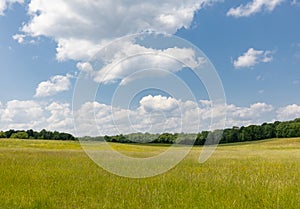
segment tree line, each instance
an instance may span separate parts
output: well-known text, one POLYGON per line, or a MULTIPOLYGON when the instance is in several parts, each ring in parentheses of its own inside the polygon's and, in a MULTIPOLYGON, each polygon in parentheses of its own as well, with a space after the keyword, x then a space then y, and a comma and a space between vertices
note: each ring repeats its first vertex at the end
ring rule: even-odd
POLYGON ((12 130, 4 131, 0 131, 0 138, 5 138, 24 139, 36 139, 55 140, 76 140, 76 138, 72 135, 68 133, 60 132, 56 131, 52 132, 53 131, 48 131, 44 129, 39 132, 31 129, 26 131, 24 130, 18 130, 10 129, 12 130))
POLYGON ((264 123, 261 125, 252 125, 245 127, 234 127, 230 129, 224 129, 222 137, 220 143, 225 143, 240 142, 258 140, 274 138, 283 138, 300 137, 300 118, 299 118, 292 121, 282 122, 277 121, 273 123, 264 123))
MULTIPOLYGON (((123 134, 112 136, 104 136, 90 137, 88 136, 80 138, 80 140, 93 141, 101 141, 121 143, 147 143, 170 144, 178 143, 177 144, 199 145, 221 143, 231 143, 238 142, 253 141, 274 138, 283 138, 300 137, 300 118, 294 120, 285 122, 277 121, 273 123, 264 123, 261 125, 254 125, 228 128, 223 130, 207 131, 203 131, 197 134, 175 133, 149 134, 151 133, 135 133, 124 135, 123 134)), ((0 138, 34 139, 61 140, 78 140, 72 134, 55 131, 48 131, 44 129, 38 132, 31 129, 26 131, 22 130, 14 130, 13 129, 6 131, 0 131, 0 138)))
POLYGON ((222 130, 208 131, 203 131, 197 134, 171 133, 156 134, 142 133, 137 133, 125 135, 122 134, 113 136, 83 137, 81 140, 104 141, 108 142, 127 143, 155 143, 172 144, 176 143, 181 144, 190 144, 199 145, 220 143, 222 144, 226 143, 230 143, 260 140, 274 138, 283 138, 300 137, 300 118, 291 121, 283 122, 277 121, 273 123, 264 123, 260 125, 253 125, 238 127, 234 126, 234 127, 222 130))

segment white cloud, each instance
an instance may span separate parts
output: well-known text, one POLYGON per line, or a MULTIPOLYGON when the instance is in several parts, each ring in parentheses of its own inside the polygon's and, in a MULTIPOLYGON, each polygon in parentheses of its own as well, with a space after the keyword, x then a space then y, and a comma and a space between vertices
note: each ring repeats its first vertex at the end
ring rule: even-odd
POLYGON ((90 134, 99 135, 104 135, 123 134, 137 132, 148 132, 152 133, 173 132, 180 132, 183 130, 191 132, 196 132, 198 129, 199 120, 195 115, 197 112, 198 105, 191 101, 182 101, 158 95, 159 96, 149 96, 143 97, 140 101, 140 106, 133 110, 114 107, 96 102, 84 104, 79 110, 75 112, 77 118, 79 118, 78 124, 80 124, 77 128, 77 133, 81 135, 86 135, 90 134), (94 130, 96 125, 99 131, 100 132, 94 130), (96 118, 96 123, 93 122, 96 118))
POLYGON ((5 10, 11 6, 12 4, 16 3, 20 3, 20 4, 24 3, 24 0, 0 0, 0 15, 4 15, 5 10))
POLYGON ((35 93, 34 97, 45 97, 52 96, 56 94, 64 91, 68 91, 70 88, 71 84, 70 80, 71 76, 69 75, 64 76, 60 75, 57 75, 52 77, 51 76, 50 80, 41 82, 38 86, 35 93))
MULTIPOLYGON (((92 71, 91 65, 87 65, 83 66, 81 63, 78 67, 82 70, 87 71, 95 75, 94 79, 96 82, 105 83, 113 82, 117 80, 121 80, 121 86, 131 81, 135 77, 127 78, 126 77, 138 71, 148 69, 162 69, 169 72, 176 72, 187 66, 194 68, 204 64, 205 60, 197 57, 194 50, 189 48, 176 48, 178 47, 164 49, 164 50, 149 48, 128 42, 123 42, 119 44, 116 43, 117 46, 110 51, 105 50, 105 55, 100 55, 105 58, 106 65, 98 71, 96 73, 92 71), (124 57, 127 58, 124 61, 124 57)), ((161 70, 161 76, 167 74, 162 71, 161 70)), ((157 71, 154 76, 158 76, 157 71)), ((148 72, 147 77, 151 76, 148 72)))
POLYGON ((57 52, 57 58, 60 60, 70 59, 81 60, 85 60, 90 57, 110 41, 129 34, 134 34, 143 31, 153 31, 174 34, 179 28, 189 28, 194 17, 194 13, 200 9, 205 5, 219 1, 217 0, 188 0, 184 1, 174 0, 167 0, 162 2, 157 0, 149 2, 135 0, 131 1, 87 1, 55 0, 50 1, 46 0, 33 0, 29 3, 28 10, 28 14, 32 17, 30 21, 25 24, 22 29, 23 33, 31 37, 45 36, 53 38, 58 43, 57 52))
POLYGON ((101 104, 97 102, 87 102, 83 104, 82 103, 81 107, 73 112, 75 120, 75 124, 76 132, 79 135, 84 136, 88 135, 92 136, 99 135, 99 132, 103 133, 102 135, 119 133, 116 129, 111 116, 112 109, 110 105, 101 104), (98 129, 95 130, 95 125, 98 129))
POLYGON ((154 96, 149 95, 145 97, 144 97, 140 100, 140 104, 143 110, 147 111, 145 112, 160 111, 171 111, 177 107, 178 105, 176 98, 175 100, 174 98, 161 96, 162 95, 154 96))
POLYGON ((282 107, 277 110, 277 119, 280 120, 292 120, 296 118, 300 118, 300 106, 296 104, 291 104, 293 105, 287 105, 289 106, 282 107))
POLYGON ((230 113, 232 118, 238 120, 245 120, 245 121, 257 119, 261 117, 264 113, 270 112, 273 110, 273 106, 265 103, 257 103, 250 105, 250 107, 233 107, 229 108, 229 113, 230 113))
POLYGON ((227 13, 227 16, 241 17, 245 17, 264 11, 272 12, 277 6, 281 4, 284 0, 253 0, 245 5, 241 5, 235 8, 231 8, 227 13))
POLYGON ((164 132, 195 132, 203 130, 210 130, 218 128, 222 128, 222 124, 211 124, 212 113, 214 118, 222 118, 227 110, 227 118, 226 127, 238 126, 254 124, 259 124, 267 121, 266 116, 274 114, 274 107, 265 103, 257 103, 253 104, 248 107, 239 107, 234 105, 220 106, 216 106, 212 107, 212 102, 203 100, 198 103, 191 101, 182 101, 174 98, 166 97, 160 95, 156 96, 144 96, 140 101, 140 106, 134 110, 130 109, 114 108, 108 105, 97 103, 98 102, 84 104, 76 113, 80 124, 77 131, 81 135, 86 135, 90 134, 99 135, 107 135, 124 133, 141 132, 159 133, 164 132), (97 131, 92 127, 97 126, 97 131), (94 129, 93 133, 89 132, 94 129), (96 119, 95 124, 93 121, 96 119))
POLYGON ((92 65, 88 62, 78 62, 76 66, 79 70, 88 74, 92 76, 94 76, 95 73, 92 65))
POLYGON ((57 130, 64 131, 69 130, 72 126, 73 128, 73 119, 72 112, 70 108, 70 105, 66 103, 60 103, 54 102, 49 105, 45 107, 45 110, 49 111, 51 116, 46 119, 47 125, 47 129, 52 130, 57 130))
POLYGON ((21 44, 24 43, 24 38, 27 37, 23 34, 15 34, 12 38, 15 40, 19 41, 17 42, 21 44))
POLYGON ((7 103, 6 108, 3 112, 2 116, 2 120, 13 121, 15 120, 13 119, 21 119, 25 117, 30 116, 33 118, 37 118, 41 116, 42 114, 42 110, 39 105, 39 104, 33 101, 26 101, 12 100, 7 103), (18 118, 14 118, 17 116, 18 116, 18 118))
MULTIPOLYGON (((174 72, 178 71, 184 66, 180 63, 165 56, 180 58, 186 64, 193 66, 198 65, 203 61, 196 57, 194 50, 185 48, 176 48, 156 49, 140 45, 133 40, 121 41, 108 50, 103 50, 104 54, 96 61, 103 62, 102 68, 94 69, 91 64, 87 62, 109 44, 121 37, 147 31, 152 31, 170 34, 174 34, 178 29, 185 28, 189 28, 194 18, 195 12, 206 6, 222 0, 188 0, 184 1, 174 0, 167 0, 163 2, 156 0, 149 2, 135 0, 131 1, 97 1, 89 0, 84 2, 67 0, 31 0, 28 6, 28 14, 32 17, 29 21, 24 23, 21 29, 21 34, 17 34, 12 37, 20 43, 22 43, 30 38, 37 38, 41 36, 46 36, 56 41, 57 45, 57 49, 56 58, 61 61, 71 59, 79 61, 77 68, 82 71, 91 75, 96 82, 110 83, 120 79, 123 86, 132 80, 124 78, 138 70, 148 68, 150 63, 153 68, 160 67, 166 69, 170 69, 174 72), (117 65, 114 65, 122 58, 127 57, 141 52, 146 54, 151 52, 152 56, 137 56, 132 59, 125 60, 117 65)), ((36 97, 52 95, 45 89, 41 89, 41 93, 37 92, 36 97)), ((51 85, 51 81, 42 84, 47 86, 51 85)))
POLYGON ((37 102, 33 101, 25 101, 14 100, 7 102, 7 104, 3 105, 1 113, 0 121, 1 129, 4 130, 12 128, 17 129, 24 129, 31 126, 36 126, 40 124, 43 119, 43 110, 41 106, 37 102))
MULTIPOLYGON (((89 102, 84 104, 77 110, 73 113, 80 119, 77 129, 78 135, 123 134, 140 131, 153 133, 170 132, 193 132, 222 128, 221 124, 210 124, 213 111, 214 117, 218 118, 227 112, 227 116, 226 127, 239 126, 244 126, 252 124, 259 124, 275 120, 291 120, 300 117, 300 106, 295 104, 276 109, 271 105, 264 103, 257 103, 253 104, 248 107, 242 107, 231 104, 224 106, 216 106, 212 108, 212 102, 204 100, 199 102, 189 101, 183 101, 158 95, 159 96, 147 96, 140 99, 140 106, 135 109, 118 108, 96 102, 89 102), (97 129, 90 127, 96 127, 97 129)), ((17 129, 29 129, 40 130, 44 128, 54 131, 54 130, 67 132, 75 134, 74 128, 72 111, 69 104, 56 102, 47 103, 41 102, 12 100, 0 106, 0 130, 17 129)))
POLYGON ((271 62, 273 59, 272 53, 273 54, 275 53, 271 51, 256 50, 252 48, 251 48, 241 56, 237 58, 238 59, 233 62, 234 67, 237 68, 252 67, 262 62, 265 63, 271 62))
POLYGON ((69 104, 61 103, 54 102, 50 104, 33 101, 26 101, 12 100, 0 106, 0 130, 17 129, 31 129, 38 130, 45 129, 55 131, 53 130, 63 131, 67 132, 74 133, 72 117, 72 112, 69 104))

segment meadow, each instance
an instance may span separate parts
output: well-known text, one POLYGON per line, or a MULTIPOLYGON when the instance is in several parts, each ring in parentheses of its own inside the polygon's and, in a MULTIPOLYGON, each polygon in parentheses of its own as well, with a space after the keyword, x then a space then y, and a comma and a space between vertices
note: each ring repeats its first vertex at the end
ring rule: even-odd
MULTIPOLYGON (((26 140, 0 139, 0 209, 76 208, 131 208, 185 208, 189 209, 198 208, 236 209, 247 208, 264 208, 273 209, 300 208, 300 138, 291 138, 289 139, 272 139, 261 141, 220 145, 211 158, 203 164, 197 163, 202 147, 194 147, 190 154, 177 166, 165 174, 145 179, 130 179, 116 176, 105 171, 88 158, 78 142, 67 141, 26 140)), ((166 147, 157 145, 153 146, 138 145, 111 144, 116 149, 129 155, 145 157, 147 153, 158 153, 166 147)))

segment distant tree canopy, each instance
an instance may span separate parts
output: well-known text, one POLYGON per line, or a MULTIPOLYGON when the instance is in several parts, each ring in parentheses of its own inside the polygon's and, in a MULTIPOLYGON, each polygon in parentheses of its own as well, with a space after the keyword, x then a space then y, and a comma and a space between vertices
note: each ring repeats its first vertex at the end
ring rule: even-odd
MULTIPOLYGON (((285 122, 264 123, 261 125, 254 125, 228 128, 223 130, 207 131, 203 131, 197 134, 171 133, 154 134, 146 133, 134 133, 126 135, 106 136, 90 137, 88 136, 80 138, 81 140, 94 141, 102 141, 122 143, 155 143, 172 144, 176 143, 181 144, 188 144, 203 145, 205 144, 228 143, 251 141, 274 138, 281 138, 300 137, 300 118, 294 120, 285 122)), ((4 132, 0 130, 0 138, 36 139, 61 140, 77 140, 73 135, 66 133, 48 131, 44 129, 38 132, 31 129, 26 131, 22 130, 14 130, 12 129, 4 132)))
POLYGON ((29 138, 28 134, 24 131, 18 131, 20 132, 13 133, 10 137, 10 138, 21 139, 28 139, 29 138))
POLYGON ((6 136, 4 132, 2 131, 0 131, 0 138, 6 138, 6 136))
POLYGON ((66 133, 54 131, 55 132, 47 131, 44 129, 39 132, 35 131, 31 129, 26 131, 22 130, 14 130, 12 129, 4 132, 2 130, 0 133, 0 138, 6 138, 25 139, 38 139, 57 140, 76 140, 76 139, 73 135, 66 133))
MULTIPOLYGON (((282 122, 277 121, 273 123, 264 123, 261 125, 252 125, 244 127, 245 126, 239 127, 235 127, 222 130, 223 131, 220 143, 232 143, 237 142, 252 141, 265 139, 276 138, 281 138, 300 137, 300 119, 296 119, 292 121, 282 122)), ((209 132, 201 132, 198 136, 195 144, 203 145, 207 138, 209 132)))
POLYGON ((204 145, 205 143, 209 144, 242 142, 247 141, 251 141, 274 138, 281 138, 300 137, 300 118, 291 121, 285 122, 281 122, 277 121, 273 123, 264 123, 261 125, 254 125, 228 128, 223 130, 216 130, 212 132, 208 131, 203 131, 197 134, 176 134, 166 133, 160 134, 138 133, 126 135, 122 135, 98 137, 86 137, 81 139, 87 140, 102 141, 112 142, 127 143, 149 143, 147 142, 155 143, 174 144, 172 143, 187 144, 204 145))

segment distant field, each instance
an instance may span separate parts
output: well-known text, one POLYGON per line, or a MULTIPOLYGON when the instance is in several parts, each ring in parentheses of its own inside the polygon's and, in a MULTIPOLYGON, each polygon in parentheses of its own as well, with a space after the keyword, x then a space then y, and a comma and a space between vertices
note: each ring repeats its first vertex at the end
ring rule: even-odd
MULTIPOLYGON (((300 208, 300 138, 293 138, 289 139, 273 139, 248 143, 229 144, 220 146, 211 158, 204 164, 197 163, 202 147, 195 147, 186 159, 173 169, 165 174, 156 177, 145 179, 130 179, 114 176, 99 167, 87 157, 78 142, 0 139, 0 209, 6 209, 74 208, 156 208, 204 208, 229 209, 234 208, 238 209, 242 208, 291 209, 300 208)), ((166 147, 156 145, 152 146, 112 144, 116 149, 133 156, 138 156, 162 152, 166 147)))

